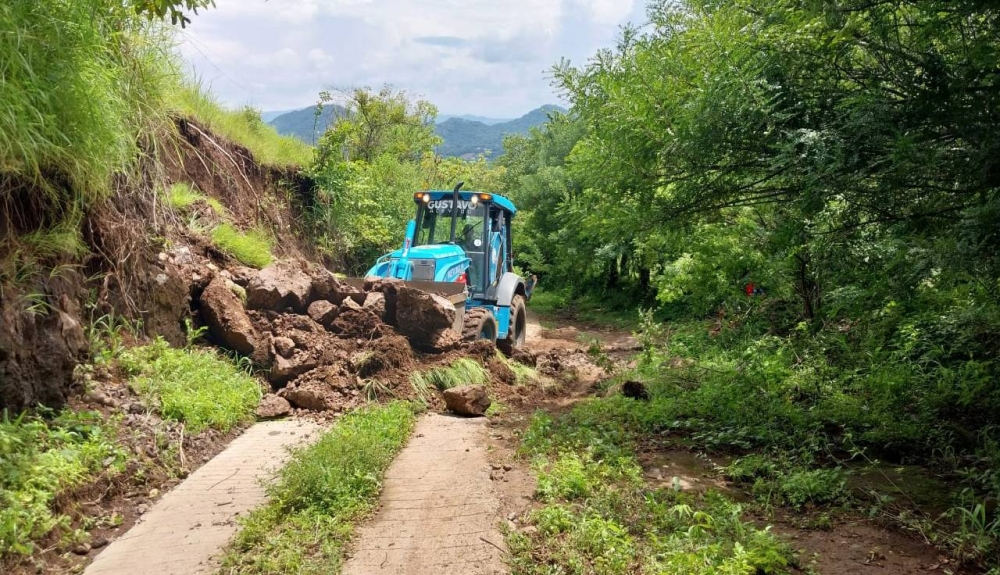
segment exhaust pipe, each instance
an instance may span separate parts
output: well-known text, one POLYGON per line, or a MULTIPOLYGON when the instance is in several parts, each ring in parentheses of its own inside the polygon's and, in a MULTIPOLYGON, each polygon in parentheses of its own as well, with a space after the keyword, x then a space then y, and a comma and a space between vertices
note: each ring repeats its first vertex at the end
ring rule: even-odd
POLYGON ((450 244, 456 244, 456 229, 457 221, 458 203, 460 200, 460 190, 464 185, 464 181, 459 181, 455 187, 453 193, 452 214, 452 218, 450 232, 450 244))

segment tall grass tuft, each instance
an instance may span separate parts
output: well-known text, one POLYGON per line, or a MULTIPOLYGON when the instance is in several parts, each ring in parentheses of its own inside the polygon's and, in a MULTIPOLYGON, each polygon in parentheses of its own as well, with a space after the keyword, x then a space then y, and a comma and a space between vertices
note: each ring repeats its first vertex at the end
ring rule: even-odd
POLYGON ((139 155, 138 144, 147 128, 166 117, 157 104, 170 72, 167 38, 136 13, 131 4, 112 0, 10 0, 0 4, 0 70, 4 71, 0 88, 0 175, 32 186, 67 204, 76 200, 93 201, 109 192, 113 174, 134 165, 139 155))
POLYGON ((230 223, 222 223, 212 231, 212 240, 219 249, 246 265, 258 268, 262 268, 270 264, 273 259, 271 251, 272 246, 270 237, 265 232, 254 230, 243 234, 230 223))
POLYGON ((420 390, 426 390, 432 387, 442 391, 451 388, 466 385, 485 385, 489 380, 489 373, 479 362, 466 358, 462 358, 447 366, 434 368, 421 372, 415 372, 411 374, 410 379, 413 387, 420 396, 420 390))

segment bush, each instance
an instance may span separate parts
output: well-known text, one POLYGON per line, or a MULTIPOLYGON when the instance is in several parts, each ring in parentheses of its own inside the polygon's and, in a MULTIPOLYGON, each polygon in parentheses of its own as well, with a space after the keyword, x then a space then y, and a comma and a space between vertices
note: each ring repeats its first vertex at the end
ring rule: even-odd
POLYGON ((212 240, 220 250, 246 265, 257 268, 264 268, 273 261, 271 238, 259 230, 252 230, 246 234, 242 233, 229 223, 222 223, 212 231, 212 240))
POLYGON ((184 422, 193 434, 209 427, 224 431, 251 420, 261 397, 261 387, 250 374, 212 352, 198 349, 173 349, 161 338, 151 345, 132 349, 123 353, 119 362, 130 376, 130 386, 149 407, 157 409, 166 418, 184 422))

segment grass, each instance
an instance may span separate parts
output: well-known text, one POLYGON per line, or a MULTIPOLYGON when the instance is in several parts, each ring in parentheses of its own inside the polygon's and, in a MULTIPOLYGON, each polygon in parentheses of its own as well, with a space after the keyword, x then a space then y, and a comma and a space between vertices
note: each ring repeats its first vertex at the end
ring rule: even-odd
POLYGON ((198 192, 189 185, 185 183, 175 183, 171 187, 168 193, 167 198, 169 205, 175 209, 180 210, 184 210, 202 201, 211 208, 216 215, 224 217, 228 214, 228 210, 215 198, 206 196, 198 192))
POLYGON ((251 420, 261 397, 261 389, 257 381, 246 371, 210 351, 192 348, 180 349, 171 348, 166 341, 159 339, 151 345, 131 349, 121 353, 120 364, 130 376, 129 385, 142 399, 146 405, 157 410, 166 418, 184 422, 191 433, 197 433, 209 427, 224 431, 251 420))
POLYGON ((623 311, 620 306, 611 305, 597 297, 590 296, 578 298, 573 298, 568 294, 556 291, 547 291, 541 288, 533 293, 530 305, 531 309, 541 315, 543 327, 549 325, 550 318, 573 319, 588 324, 628 331, 638 328, 638 314, 634 311, 623 311))
POLYGON ((222 251, 245 265, 257 268, 264 268, 274 260, 271 251, 273 243, 267 234, 258 230, 252 230, 247 233, 241 232, 230 223, 222 223, 213 230, 211 235, 214 244, 222 251))
POLYGON ((507 531, 511 570, 516 575, 571 573, 600 575, 677 573, 704 574, 784 573, 793 571, 794 559, 788 547, 768 531, 745 519, 742 506, 713 491, 694 496, 674 489, 650 489, 642 479, 642 474, 624 430, 594 430, 584 425, 585 418, 569 416, 557 419, 537 413, 526 432, 521 453, 531 457, 539 480, 535 497, 541 504, 526 517, 535 530, 507 531))
POLYGON ((12 419, 5 411, 0 421, 0 560, 14 556, 28 556, 35 550, 37 542, 55 532, 67 532, 71 518, 53 510, 54 503, 59 496, 91 481, 102 473, 112 476, 123 472, 126 455, 114 442, 116 422, 104 420, 100 414, 88 412, 73 413, 67 411, 51 419, 27 414, 12 419))
POLYGON ((339 572, 345 548, 357 523, 369 515, 377 504, 384 473, 397 453, 404 445, 414 425, 415 416, 409 404, 394 401, 388 405, 368 408, 347 415, 313 445, 295 451, 292 460, 268 488, 269 502, 241 521, 241 529, 225 555, 221 572, 251 575, 297 573, 302 575, 339 572))
POLYGON ((448 366, 434 368, 424 371, 418 371, 411 374, 410 379, 411 384, 418 394, 425 393, 431 388, 435 388, 441 391, 455 387, 469 385, 484 385, 490 381, 489 372, 479 363, 469 358, 460 358, 448 366))
POLYGON ((203 87, 196 83, 189 83, 175 88, 168 97, 168 108, 175 114, 196 119, 201 125, 226 138, 249 149, 257 161, 263 164, 278 167, 306 166, 312 160, 313 148, 293 137, 281 136, 270 126, 263 121, 258 110, 247 107, 237 111, 228 110, 218 103, 203 87))

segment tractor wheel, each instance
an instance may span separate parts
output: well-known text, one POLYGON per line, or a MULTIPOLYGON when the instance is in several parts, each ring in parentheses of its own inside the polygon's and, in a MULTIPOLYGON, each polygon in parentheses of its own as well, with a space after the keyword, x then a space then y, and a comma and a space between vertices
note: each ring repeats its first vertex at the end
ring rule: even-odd
POLYGON ((473 308, 465 313, 463 324, 463 340, 468 341, 473 341, 483 339, 496 343, 498 330, 496 321, 492 314, 488 309, 482 308, 473 308))
POLYGON ((526 338, 527 326, 526 309, 524 298, 520 295, 516 295, 513 299, 510 308, 510 324, 507 335, 504 339, 497 341, 497 346, 501 351, 509 356, 513 354, 515 350, 520 349, 524 344, 526 338))

